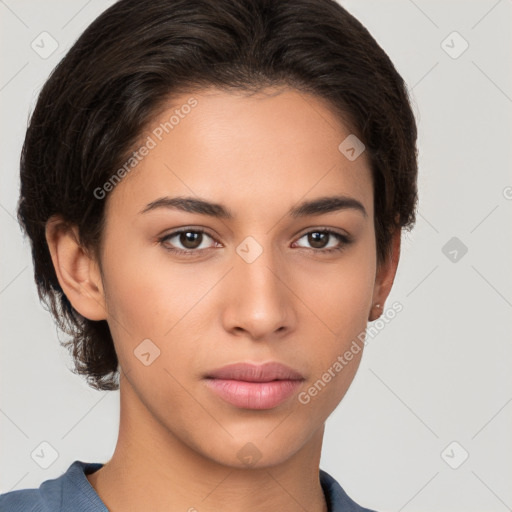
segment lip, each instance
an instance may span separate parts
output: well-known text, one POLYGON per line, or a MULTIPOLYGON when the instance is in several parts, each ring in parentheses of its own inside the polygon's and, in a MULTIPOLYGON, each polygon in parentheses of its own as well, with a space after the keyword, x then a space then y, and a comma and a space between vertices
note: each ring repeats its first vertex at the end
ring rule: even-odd
POLYGON ((213 371, 205 376, 205 383, 209 389, 227 402, 239 408, 252 409, 269 409, 277 406, 289 398, 302 384, 305 379, 299 372, 287 366, 277 362, 270 362, 261 365, 249 363, 237 363, 228 365, 213 371))

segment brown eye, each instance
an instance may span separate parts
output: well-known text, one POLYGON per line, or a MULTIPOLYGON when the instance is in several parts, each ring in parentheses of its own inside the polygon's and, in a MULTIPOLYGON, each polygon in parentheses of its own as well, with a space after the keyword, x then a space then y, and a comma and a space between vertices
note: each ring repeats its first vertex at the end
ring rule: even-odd
POLYGON ((313 248, 319 249, 324 248, 329 239, 330 235, 328 233, 322 232, 312 232, 307 235, 308 239, 308 243, 310 243, 313 248))
POLYGON ((183 230, 176 231, 165 236, 159 240, 166 250, 177 253, 199 253, 202 251, 213 247, 213 244, 208 245, 201 247, 207 238, 210 238, 213 242, 213 238, 204 231, 199 229, 181 229, 183 230))
POLYGON ((320 253, 329 253, 335 251, 341 251, 353 241, 349 236, 327 229, 316 229, 318 230, 311 231, 303 235, 299 240, 306 238, 307 243, 309 247, 304 246, 299 244, 298 246, 304 248, 310 248, 313 251, 320 253))
POLYGON ((179 242, 187 249, 196 249, 199 247, 202 240, 202 233, 190 231, 186 231, 179 234, 179 242))

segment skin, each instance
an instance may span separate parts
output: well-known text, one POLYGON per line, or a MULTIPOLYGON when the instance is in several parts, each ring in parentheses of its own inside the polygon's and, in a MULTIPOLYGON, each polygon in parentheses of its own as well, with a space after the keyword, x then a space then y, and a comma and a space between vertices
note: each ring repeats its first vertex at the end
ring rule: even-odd
MULTIPOLYGON (((301 372, 306 379, 299 391, 306 390, 347 350, 369 321, 378 318, 393 284, 400 253, 400 230, 394 233, 391 258, 377 267, 371 171, 365 154, 350 162, 337 148, 350 133, 322 99, 282 87, 253 95, 206 90, 194 95, 199 104, 108 194, 100 264, 76 242, 76 228, 63 229, 57 217, 47 223, 47 239, 61 286, 76 310, 91 320, 107 319, 120 363, 120 389, 121 411, 119 437, 112 459, 87 478, 110 511, 247 511, 266 510, 326 512, 327 507, 319 479, 319 465, 325 421, 342 399, 355 376, 362 350, 307 404, 300 403, 295 395, 273 409, 253 410, 231 406, 209 390, 202 379, 206 373, 230 363, 279 361, 301 372), (235 218, 223 219, 164 207, 141 214, 145 206, 163 196, 195 196, 229 207, 235 218), (337 194, 349 196, 363 204, 368 216, 353 208, 299 218, 290 217, 288 210, 303 201, 337 194), (194 255, 177 255, 164 247, 189 248, 194 246, 178 236, 161 243, 159 239, 182 227, 203 228, 207 231, 194 255), (332 234, 316 245, 306 234, 325 227, 354 238, 342 251, 325 254, 323 249, 341 245, 332 234), (139 343, 148 338, 160 349, 160 355, 147 367, 133 354, 139 343), (235 249, 250 235, 264 251, 249 264, 235 249), (250 465, 236 454, 249 442, 260 458, 250 465)), ((156 118, 151 128, 168 119, 176 108, 191 97, 184 94, 156 118)))

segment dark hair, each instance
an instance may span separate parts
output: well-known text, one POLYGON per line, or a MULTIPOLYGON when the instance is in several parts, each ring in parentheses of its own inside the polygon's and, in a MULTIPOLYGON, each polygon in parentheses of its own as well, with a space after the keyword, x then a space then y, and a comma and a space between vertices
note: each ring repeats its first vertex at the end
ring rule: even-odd
POLYGON ((52 312, 60 329, 72 337, 64 345, 72 351, 76 373, 86 376, 90 386, 102 390, 118 389, 118 362, 107 321, 90 321, 74 309, 60 287, 45 238, 45 224, 52 215, 60 215, 68 224, 77 226, 81 245, 98 256, 106 201, 97 197, 93 190, 104 185, 127 159, 145 128, 174 94, 215 87, 222 90, 258 91, 268 86, 288 86, 326 100, 332 109, 365 145, 373 178, 377 260, 382 263, 389 253, 392 232, 397 228, 411 229, 414 225, 417 199, 417 130, 405 83, 386 54, 360 22, 333 0, 151 0, 120 0, 105 11, 86 29, 52 73, 40 93, 28 126, 21 157, 21 190, 17 216, 31 243, 35 278, 40 299, 52 312))

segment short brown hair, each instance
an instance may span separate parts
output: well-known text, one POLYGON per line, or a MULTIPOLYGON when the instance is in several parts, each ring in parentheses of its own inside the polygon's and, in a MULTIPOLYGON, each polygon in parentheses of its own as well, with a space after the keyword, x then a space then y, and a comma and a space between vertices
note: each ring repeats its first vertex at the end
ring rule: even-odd
POLYGON ((386 54, 363 25, 334 0, 212 0, 120 0, 105 11, 86 29, 52 73, 42 89, 28 127, 21 157, 21 190, 17 216, 31 243, 35 277, 40 299, 49 307, 59 327, 72 338, 63 344, 72 351, 77 373, 85 375, 91 387, 104 390, 118 389, 118 362, 107 321, 90 321, 74 309, 60 287, 45 238, 45 224, 56 213, 78 228, 80 243, 96 252, 101 238, 106 201, 97 198, 93 191, 105 183, 126 159, 144 128, 171 95, 213 86, 225 90, 257 91, 268 86, 284 85, 324 98, 364 144, 370 161, 373 181, 377 260, 382 263, 389 253, 392 233, 397 227, 410 229, 414 226, 417 197, 417 130, 405 83, 386 54))

